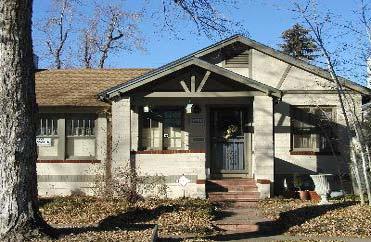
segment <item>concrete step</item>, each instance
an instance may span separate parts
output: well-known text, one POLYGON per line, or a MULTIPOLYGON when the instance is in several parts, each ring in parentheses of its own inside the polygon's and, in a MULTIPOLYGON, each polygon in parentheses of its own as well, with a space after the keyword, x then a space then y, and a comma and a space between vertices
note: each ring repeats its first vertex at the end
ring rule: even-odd
POLYGON ((249 206, 251 204, 245 204, 251 202, 256 202, 260 200, 257 198, 247 198, 249 197, 242 198, 238 198, 220 197, 209 197, 209 201, 212 202, 224 202, 228 201, 233 202, 237 202, 239 203, 239 207, 249 206))
POLYGON ((233 178, 234 179, 229 179, 213 180, 209 180, 208 179, 207 184, 216 184, 222 186, 243 185, 255 185, 256 187, 256 183, 254 179, 248 178, 244 179, 240 178, 237 179, 233 178))
POLYGON ((246 200, 253 199, 259 199, 259 192, 255 191, 251 192, 209 192, 208 195, 209 199, 213 200, 214 198, 218 199, 233 200, 241 200, 248 199, 246 200))
POLYGON ((258 232, 261 230, 259 226, 260 225, 252 224, 217 224, 219 225, 214 225, 218 228, 222 230, 229 231, 247 232, 258 232))
POLYGON ((258 200, 252 199, 248 200, 232 201, 229 201, 227 206, 230 208, 237 208, 235 209, 244 208, 256 208, 258 200))
POLYGON ((224 179, 222 180, 208 180, 206 184, 206 191, 209 192, 258 192, 257 188, 256 183, 253 179, 224 179))
POLYGON ((207 184, 206 186, 206 190, 209 192, 237 192, 242 191, 240 192, 247 191, 245 192, 252 191, 250 192, 257 191, 257 187, 255 184, 251 185, 247 184, 239 185, 233 185, 223 186, 216 184, 207 184))

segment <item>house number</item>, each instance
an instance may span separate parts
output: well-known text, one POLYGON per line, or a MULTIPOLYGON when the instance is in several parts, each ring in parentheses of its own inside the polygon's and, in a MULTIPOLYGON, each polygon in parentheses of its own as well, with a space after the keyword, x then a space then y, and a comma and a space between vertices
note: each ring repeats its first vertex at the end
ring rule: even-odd
POLYGON ((204 123, 204 118, 191 118, 191 124, 196 125, 203 125, 204 123))
POLYGON ((36 138, 36 142, 37 146, 51 146, 51 138, 36 138))

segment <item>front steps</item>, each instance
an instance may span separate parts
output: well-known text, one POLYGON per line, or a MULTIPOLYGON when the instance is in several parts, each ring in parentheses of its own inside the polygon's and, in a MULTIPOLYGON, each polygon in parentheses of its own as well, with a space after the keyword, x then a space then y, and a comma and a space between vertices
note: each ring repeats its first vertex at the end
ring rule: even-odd
POLYGON ((224 179, 222 180, 208 180, 206 184, 206 190, 209 200, 213 202, 255 202, 259 199, 260 193, 259 193, 254 179, 224 179))
POLYGON ((218 227, 218 228, 227 232, 258 232, 267 231, 266 224, 269 221, 261 215, 257 207, 257 203, 260 195, 255 180, 251 179, 224 179, 222 180, 208 180, 206 184, 206 189, 208 197, 210 201, 219 203, 222 216, 214 222, 214 226, 218 227))

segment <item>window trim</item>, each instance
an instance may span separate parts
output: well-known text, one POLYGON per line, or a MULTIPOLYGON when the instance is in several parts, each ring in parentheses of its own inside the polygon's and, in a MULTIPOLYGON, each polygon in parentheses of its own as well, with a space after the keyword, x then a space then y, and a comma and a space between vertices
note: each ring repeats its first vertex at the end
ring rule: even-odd
MULTIPOLYGON (((294 120, 295 122, 294 113, 295 109, 301 109, 308 108, 309 112, 313 114, 316 109, 325 108, 331 108, 332 117, 332 121, 333 123, 337 123, 337 112, 336 108, 338 108, 334 105, 321 105, 317 106, 309 105, 290 105, 290 153, 293 152, 293 153, 298 152, 298 153, 303 152, 303 153, 307 152, 311 152, 314 154, 322 154, 320 153, 326 154, 331 153, 331 150, 322 150, 321 148, 317 148, 317 141, 313 142, 315 140, 317 140, 317 138, 322 136, 321 131, 317 132, 309 131, 311 138, 310 138, 312 143, 311 148, 298 148, 294 147, 294 137, 295 133, 294 120)), ((337 134, 337 126, 333 127, 332 128, 332 132, 336 134, 337 134)), ((335 145, 334 149, 335 153, 338 153, 337 147, 335 145)), ((312 129, 321 129, 316 126, 311 128, 312 129)))
MULTIPOLYGON (((53 119, 57 119, 57 123, 58 125, 57 129, 58 135, 58 156, 38 156, 37 160, 59 160, 63 161, 74 160, 97 160, 97 127, 96 123, 94 129, 94 136, 87 136, 83 138, 90 138, 95 139, 95 156, 75 156, 67 157, 66 150, 67 152, 67 138, 69 137, 67 134, 66 120, 72 118, 81 117, 94 119, 97 123, 98 118, 98 114, 94 113, 40 113, 38 119, 44 117, 48 117, 53 119)), ((41 137, 37 135, 36 137, 41 137)), ((42 136, 43 138, 47 136, 42 136)), ((57 136, 52 136, 55 137, 57 136)))
POLYGON ((138 147, 138 151, 159 151, 170 150, 174 151, 179 150, 184 150, 185 148, 185 136, 184 132, 185 126, 185 116, 184 107, 182 106, 157 106, 152 109, 153 110, 160 110, 161 113, 168 111, 179 111, 181 114, 181 147, 178 148, 174 147, 170 147, 165 149, 164 142, 164 129, 163 120, 162 120, 158 122, 159 126, 158 128, 160 133, 160 137, 159 141, 160 143, 160 147, 146 147, 146 150, 142 144, 143 138, 143 119, 145 114, 143 111, 143 107, 140 107, 139 120, 138 124, 139 138, 138 143, 139 143, 138 147))

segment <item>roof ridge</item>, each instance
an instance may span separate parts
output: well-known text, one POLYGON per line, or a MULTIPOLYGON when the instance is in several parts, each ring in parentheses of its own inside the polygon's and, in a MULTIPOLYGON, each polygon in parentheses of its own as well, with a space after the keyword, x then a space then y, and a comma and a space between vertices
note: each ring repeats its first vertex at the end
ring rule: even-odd
POLYGON ((42 72, 60 72, 77 71, 112 71, 131 70, 152 70, 157 68, 143 67, 137 67, 139 68, 134 67, 134 68, 96 68, 77 68, 59 69, 37 69, 36 71, 37 73, 42 72))

